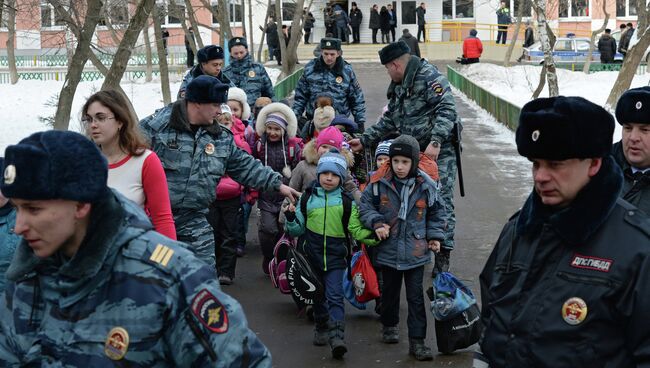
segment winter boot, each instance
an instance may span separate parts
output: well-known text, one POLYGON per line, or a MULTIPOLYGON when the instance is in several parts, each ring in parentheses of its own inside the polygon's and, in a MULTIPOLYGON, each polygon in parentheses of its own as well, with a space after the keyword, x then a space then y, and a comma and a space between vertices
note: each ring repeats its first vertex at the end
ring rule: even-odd
POLYGON ((313 345, 318 346, 324 346, 328 344, 329 338, 329 324, 327 320, 321 321, 315 323, 313 342, 313 345))
POLYGON ((409 339, 409 354, 419 361, 426 361, 433 360, 433 354, 431 349, 425 345, 423 339, 409 339))
POLYGON ((344 339, 344 335, 345 327, 344 321, 337 321, 329 323, 329 342, 331 350, 332 357, 336 359, 342 359, 347 350, 344 339))
POLYGON ((382 342, 383 342, 387 344, 395 344, 399 342, 399 328, 396 326, 384 326, 382 330, 382 342))
POLYGON ((440 252, 435 255, 435 259, 434 266, 432 272, 432 278, 435 278, 438 273, 447 272, 449 271, 450 258, 450 254, 451 250, 449 249, 441 248, 440 252))

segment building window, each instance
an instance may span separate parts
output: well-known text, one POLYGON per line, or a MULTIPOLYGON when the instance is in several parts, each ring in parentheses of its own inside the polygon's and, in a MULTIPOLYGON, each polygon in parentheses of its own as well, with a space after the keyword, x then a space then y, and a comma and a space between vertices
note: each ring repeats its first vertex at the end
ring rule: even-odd
POLYGON ((128 2, 127 0, 111 0, 106 2, 102 12, 103 12, 102 17, 98 24, 101 25, 106 25, 106 16, 108 19, 112 25, 127 25, 129 21, 128 2))
POLYGON ((474 0, 443 0, 443 19, 458 19, 473 18, 474 16, 473 9, 474 11, 474 0))
POLYGON ((616 17, 630 17, 637 16, 637 7, 636 0, 616 0, 616 17))
POLYGON ((412 24, 416 24, 416 1, 401 1, 401 23, 404 25, 412 24))
POLYGON ((282 13, 282 19, 288 21, 293 19, 295 13, 296 5, 294 1, 282 1, 281 5, 282 13))
MULTIPOLYGON (((228 5, 229 11, 230 23, 242 23, 242 17, 241 0, 235 0, 233 1, 229 1, 228 5)), ((212 23, 215 25, 219 23, 218 14, 218 6, 216 2, 217 1, 213 1, 211 5, 212 13, 212 23)))
MULTIPOLYGON (((167 1, 161 0, 157 0, 156 5, 158 8, 158 13, 160 20, 162 26, 171 25, 180 25, 186 18, 185 4, 183 0, 173 0, 176 2, 172 7, 167 1)), ((122 0, 126 2, 128 0, 122 0)))
POLYGON ((559 18, 587 17, 590 15, 589 6, 590 5, 589 0, 560 0, 559 5, 559 18))
POLYGON ((41 16, 41 28, 48 28, 56 26, 64 26, 66 23, 62 18, 57 15, 53 5, 44 2, 40 4, 41 16))
MULTIPOLYGON (((532 13, 532 1, 530 0, 523 0, 524 4, 522 10, 523 10, 522 15, 522 17, 531 17, 532 13)), ((511 0, 510 9, 514 9, 513 13, 511 15, 513 18, 513 20, 519 16, 519 10, 520 0, 511 0)))

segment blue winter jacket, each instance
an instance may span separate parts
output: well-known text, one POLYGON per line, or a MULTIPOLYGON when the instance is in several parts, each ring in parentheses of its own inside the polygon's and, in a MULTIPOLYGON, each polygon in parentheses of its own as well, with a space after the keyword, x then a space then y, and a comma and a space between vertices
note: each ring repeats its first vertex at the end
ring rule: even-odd
POLYGON ((390 169, 385 176, 378 180, 371 179, 371 183, 365 189, 361 199, 360 211, 362 223, 368 228, 375 229, 381 224, 387 224, 391 227, 389 238, 381 242, 376 248, 378 264, 400 270, 406 270, 414 268, 430 263, 430 251, 428 247, 428 240, 443 240, 445 232, 444 209, 438 195, 437 184, 426 174, 419 169, 414 190, 410 195, 406 221, 398 219, 401 201, 400 196, 393 183, 392 173, 390 169))
POLYGON ((14 233, 13 229, 15 225, 16 217, 16 211, 12 208, 0 208, 0 294, 4 292, 6 280, 5 275, 6 271, 11 263, 15 250, 21 238, 14 233))

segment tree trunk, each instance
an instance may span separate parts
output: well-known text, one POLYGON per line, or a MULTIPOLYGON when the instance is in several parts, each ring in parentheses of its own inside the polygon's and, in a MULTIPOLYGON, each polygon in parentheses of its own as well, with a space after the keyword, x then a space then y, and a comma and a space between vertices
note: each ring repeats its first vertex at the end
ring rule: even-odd
POLYGON ((142 0, 137 7, 135 13, 131 19, 127 28, 124 33, 115 55, 109 71, 101 88, 103 90, 115 88, 115 86, 119 85, 127 66, 134 46, 137 41, 138 36, 145 26, 149 15, 155 3, 155 0, 142 0))
POLYGON ((158 7, 154 7, 152 16, 154 25, 154 32, 157 52, 159 60, 159 67, 161 86, 164 105, 167 105, 171 103, 171 95, 169 81, 169 71, 162 38, 162 30, 158 13, 158 7))
POLYGON ((296 8, 291 25, 291 30, 289 43, 284 52, 282 59, 282 73, 281 75, 285 77, 289 75, 294 71, 298 61, 297 54, 297 49, 301 40, 302 30, 302 26, 305 14, 303 14, 304 0, 297 0, 295 4, 296 8))
MULTIPOLYGON (((264 42, 266 33, 263 30, 262 35, 260 41, 260 46, 257 53, 257 58, 259 62, 263 63, 262 56, 264 42)), ((270 8, 271 6, 271 0, 267 0, 267 8, 264 23, 264 27, 268 24, 270 8)))
POLYGON ((522 20, 522 16, 525 0, 515 0, 519 2, 519 11, 517 17, 515 29, 508 48, 506 53, 503 65, 505 67, 509 67, 512 54, 520 31, 522 20))
MULTIPOLYGON (((249 29, 250 31, 248 35, 249 37, 249 48, 251 51, 251 57, 254 58, 255 56, 254 30, 253 26, 253 22, 252 1, 254 0, 248 0, 248 11, 249 29)), ((259 61, 259 58, 256 60, 254 61, 259 61)))
POLYGON ((629 47, 620 71, 609 95, 606 104, 610 106, 615 106, 621 96, 629 87, 643 56, 644 52, 650 45, 650 29, 648 28, 650 24, 650 4, 647 8, 644 0, 637 0, 638 20, 637 28, 634 35, 639 41, 630 48, 629 47))
POLYGON ((609 14, 606 9, 606 0, 602 0, 602 11, 604 12, 605 16, 602 26, 598 30, 594 30, 591 34, 590 42, 590 46, 585 64, 583 68, 583 73, 588 74, 590 68, 593 51, 595 47, 595 39, 597 35, 601 33, 606 29, 609 18, 609 14))
MULTIPOLYGON (((15 56, 15 47, 14 43, 16 30, 15 28, 16 12, 16 0, 7 0, 5 4, 0 6, 0 8, 6 5, 7 18, 7 22, 8 36, 6 43, 8 63, 11 85, 18 83, 18 75, 15 56)), ((0 12, 0 20, 1 18, 1 14, 0 12)))
MULTIPOLYGON (((193 7, 190 0, 185 0, 186 10, 192 27, 195 31, 195 38, 199 48, 203 48, 204 46, 199 30, 199 26, 195 16, 193 7)), ((181 25, 185 33, 188 33, 185 22, 181 22, 181 25)), ((171 0, 170 3, 175 1, 171 0)), ((196 49, 195 52, 196 55, 196 49)))
POLYGON ((227 44, 228 40, 232 37, 232 32, 230 26, 230 22, 229 9, 227 0, 218 0, 217 5, 218 16, 220 32, 220 46, 227 49, 227 44))
POLYGON ((555 42, 555 38, 552 31, 546 21, 546 7, 547 5, 546 0, 537 0, 533 2, 537 16, 539 35, 542 49, 544 53, 544 64, 546 68, 546 77, 549 87, 549 97, 559 96, 559 89, 554 58, 552 54, 552 48, 555 42))
POLYGON ((537 99, 542 91, 545 85, 546 79, 546 73, 547 73, 545 64, 544 66, 543 64, 542 67, 540 74, 538 85, 536 89, 531 97, 531 99, 537 99))
POLYGON ((242 36, 247 39, 247 30, 245 21, 246 17, 246 11, 245 4, 245 0, 242 0, 241 4, 242 22, 241 21, 242 27, 242 36))
POLYGON ((76 48, 72 57, 72 61, 69 65, 63 87, 60 93, 54 122, 54 129, 61 130, 68 130, 72 104, 78 83, 80 82, 82 73, 90 51, 90 44, 99 19, 98 15, 102 7, 102 0, 88 0, 86 3, 86 14, 83 27, 80 32, 76 48))
POLYGON ((149 35, 149 22, 147 19, 147 26, 143 30, 143 37, 145 45, 146 63, 146 67, 145 78, 146 82, 152 82, 152 73, 153 69, 152 62, 152 52, 151 43, 149 35))

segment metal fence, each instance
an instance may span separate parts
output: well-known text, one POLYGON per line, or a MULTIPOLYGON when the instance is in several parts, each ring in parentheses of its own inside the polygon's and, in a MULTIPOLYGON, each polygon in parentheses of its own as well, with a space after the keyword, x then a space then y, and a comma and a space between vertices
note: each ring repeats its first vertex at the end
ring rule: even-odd
MULTIPOLYGON (((59 81, 64 81, 68 72, 64 69, 60 70, 18 71, 19 80, 59 81)), ((122 80, 134 80, 146 77, 146 71, 143 69, 131 69, 124 72, 122 80)), ((105 78, 99 71, 92 71, 90 70, 82 72, 81 77, 81 81, 93 81, 105 78)), ((10 83, 10 74, 7 72, 0 72, 0 84, 6 84, 10 83)), ((169 73, 172 75, 184 76, 185 68, 170 68, 169 73)), ((159 76, 159 70, 152 70, 152 76, 159 76)))
MULTIPOLYGON (((65 67, 68 63, 67 55, 56 54, 58 55, 39 55, 17 56, 15 57, 17 67, 27 68, 28 67, 65 67)), ((186 59, 186 53, 171 53, 167 55, 167 60, 169 65, 185 65, 186 59)), ((146 65, 146 54, 132 54, 127 65, 138 66, 142 66, 146 65)), ((104 65, 109 66, 112 64, 113 59, 113 55, 99 54, 98 58, 104 65)), ((8 56, 0 56, 0 67, 8 67, 8 56)), ((156 66, 159 62, 157 54, 152 54, 152 64, 156 66)), ((86 65, 92 65, 89 61, 86 65)))
POLYGON ((447 77, 450 83, 479 105, 479 106, 487 111, 499 121, 514 131, 517 127, 521 108, 496 96, 493 95, 486 90, 472 82, 450 66, 447 66, 447 77))
POLYGON ((300 68, 285 78, 277 82, 274 87, 275 99, 279 100, 283 99, 287 97, 293 92, 296 87, 298 82, 302 75, 305 69, 300 68))

